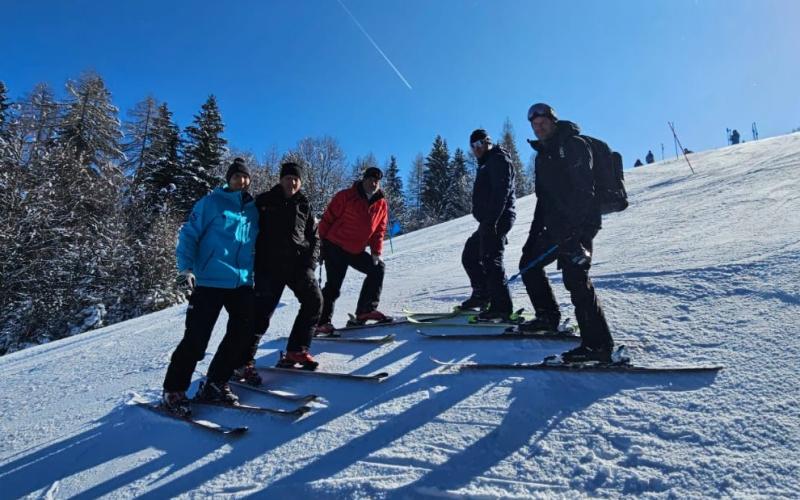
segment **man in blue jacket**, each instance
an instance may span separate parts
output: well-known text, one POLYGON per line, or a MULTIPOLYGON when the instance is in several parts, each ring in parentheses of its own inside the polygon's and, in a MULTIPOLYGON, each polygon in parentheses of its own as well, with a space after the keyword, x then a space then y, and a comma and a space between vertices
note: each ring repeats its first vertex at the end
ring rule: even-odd
POLYGON ((472 200, 472 212, 479 225, 478 230, 466 240, 462 256, 462 263, 469 277, 472 289, 472 296, 461 304, 462 309, 488 309, 478 314, 477 320, 493 322, 509 321, 513 308, 507 279, 503 263, 504 249, 507 242, 506 236, 512 227, 516 217, 515 206, 515 172, 508 153, 499 146, 494 146, 487 132, 482 129, 477 129, 470 135, 470 146, 479 163, 474 184, 472 200))
POLYGON ((184 336, 172 356, 163 385, 162 405, 167 409, 182 415, 189 415, 190 409, 186 393, 197 362, 203 359, 213 329, 222 307, 228 312, 227 331, 214 356, 207 373, 207 379, 200 387, 195 399, 232 404, 239 402, 227 383, 235 368, 241 364, 252 335, 253 285, 254 251, 258 227, 258 213, 253 198, 247 191, 250 184, 250 173, 242 158, 236 158, 230 166, 226 176, 227 184, 196 202, 188 221, 181 228, 177 250, 178 269, 193 289, 187 310, 184 336))

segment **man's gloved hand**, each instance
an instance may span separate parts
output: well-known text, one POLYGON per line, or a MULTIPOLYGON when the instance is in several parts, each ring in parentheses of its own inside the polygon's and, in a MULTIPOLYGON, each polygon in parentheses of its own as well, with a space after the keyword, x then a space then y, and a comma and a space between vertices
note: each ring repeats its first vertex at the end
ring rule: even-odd
POLYGON ((378 254, 376 254, 372 253, 371 255, 373 263, 375 266, 379 265, 381 261, 381 256, 378 254))
POLYGON ((184 279, 191 289, 194 289, 196 285, 196 278, 191 269, 186 270, 182 271, 178 274, 184 279))
POLYGON ((574 239, 571 239, 569 244, 562 246, 563 249, 561 253, 573 266, 585 269, 589 269, 591 265, 591 253, 578 241, 574 239))

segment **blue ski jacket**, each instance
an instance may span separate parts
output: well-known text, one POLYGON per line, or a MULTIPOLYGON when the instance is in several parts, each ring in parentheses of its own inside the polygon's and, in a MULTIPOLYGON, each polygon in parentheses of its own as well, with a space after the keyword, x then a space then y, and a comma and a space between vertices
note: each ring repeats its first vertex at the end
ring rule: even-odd
POLYGON ((181 227, 176 253, 179 273, 190 269, 195 274, 197 285, 202 286, 231 289, 243 286, 253 286, 253 276, 255 243, 259 228, 258 221, 259 214, 251 195, 246 192, 232 192, 218 188, 196 203, 187 222, 181 227))

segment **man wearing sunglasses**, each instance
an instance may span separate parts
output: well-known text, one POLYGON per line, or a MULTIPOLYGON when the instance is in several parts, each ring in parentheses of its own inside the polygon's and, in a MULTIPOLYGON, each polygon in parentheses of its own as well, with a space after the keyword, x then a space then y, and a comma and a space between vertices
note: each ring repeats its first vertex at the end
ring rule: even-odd
POLYGON ((520 263, 521 270, 547 253, 536 265, 521 275, 536 314, 535 319, 519 327, 529 331, 556 330, 560 321, 560 312, 544 268, 556 260, 562 272, 564 285, 570 293, 582 339, 582 345, 561 355, 564 362, 611 361, 613 342, 604 314, 588 274, 591 265, 592 243, 601 226, 601 215, 595 196, 591 146, 579 135, 580 129, 575 123, 558 119, 552 107, 541 102, 529 108, 528 117, 537 140, 529 142, 537 153, 535 161, 535 190, 537 201, 533 220, 520 263))
POLYGON ((493 146, 491 139, 484 129, 476 129, 470 136, 470 147, 478 162, 478 168, 474 184, 472 200, 472 212, 479 225, 478 230, 467 239, 462 255, 462 263, 469 277, 472 290, 472 296, 461 304, 461 309, 476 309, 481 310, 476 319, 482 322, 502 322, 509 321, 513 308, 503 262, 504 247, 507 243, 506 235, 515 221, 515 174, 511 160, 507 152, 498 146, 493 146))

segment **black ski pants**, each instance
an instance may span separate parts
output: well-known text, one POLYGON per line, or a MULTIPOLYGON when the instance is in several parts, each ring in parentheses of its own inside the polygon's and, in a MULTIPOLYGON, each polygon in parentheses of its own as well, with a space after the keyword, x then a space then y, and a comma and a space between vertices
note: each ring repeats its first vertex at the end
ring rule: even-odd
POLYGON ((190 297, 186 315, 184 336, 172 355, 163 385, 165 392, 187 391, 197 363, 204 358, 213 328, 223 307, 228 314, 227 330, 211 362, 207 375, 209 380, 219 382, 227 382, 235 368, 242 364, 243 356, 252 332, 253 287, 247 286, 231 289, 197 286, 190 297))
POLYGON ((491 311, 506 314, 511 314, 513 307, 503 261, 504 257, 504 251, 507 240, 506 235, 510 227, 502 231, 484 231, 480 229, 472 234, 466 241, 462 254, 462 264, 468 276, 475 297, 488 298, 491 311))
POLYGON ((298 351, 310 347, 315 326, 319 320, 322 303, 322 296, 317 282, 314 275, 314 269, 307 266, 292 265, 288 263, 286 267, 257 272, 255 276, 255 304, 254 333, 248 353, 247 361, 253 360, 263 335, 268 329, 273 314, 278 305, 283 292, 286 286, 293 291, 300 304, 300 308, 294 322, 286 347, 287 351, 298 351))
POLYGON ((376 265, 371 255, 365 251, 358 254, 350 254, 340 247, 324 239, 322 243, 326 276, 326 284, 322 291, 324 301, 320 323, 330 323, 333 317, 335 302, 340 295, 340 290, 348 268, 352 267, 366 276, 363 282, 356 309, 356 315, 373 311, 377 309, 380 301, 385 271, 385 264, 381 259, 376 265))
MULTIPOLYGON (((557 322, 561 320, 559 307, 544 268, 555 261, 562 272, 563 282, 570 294, 583 343, 592 347, 613 347, 613 341, 601 305, 589 276, 590 262, 582 266, 572 264, 571 257, 585 249, 591 254, 596 230, 590 230, 559 245, 558 249, 547 257, 539 264, 523 274, 522 279, 537 316, 550 319, 557 322)), ((520 269, 546 252, 556 241, 545 232, 530 235, 524 246, 520 264, 520 269)))

